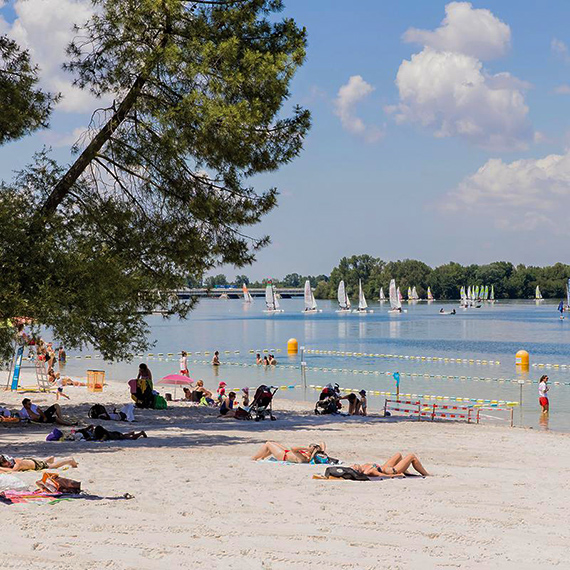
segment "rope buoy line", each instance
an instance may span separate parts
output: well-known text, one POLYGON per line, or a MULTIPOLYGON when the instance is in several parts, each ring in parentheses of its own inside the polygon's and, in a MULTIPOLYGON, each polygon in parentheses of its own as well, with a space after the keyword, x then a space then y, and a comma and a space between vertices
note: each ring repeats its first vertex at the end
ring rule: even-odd
POLYGON ((570 364, 565 364, 545 363, 534 363, 530 366, 537 368, 545 368, 543 367, 549 368, 570 369, 570 364))
MULTIPOLYGON (((512 401, 496 400, 476 398, 472 398, 449 396, 428 395, 416 394, 398 394, 391 392, 367 390, 367 395, 392 396, 402 398, 422 398, 430 400, 466 402, 474 403, 474 407, 487 406, 497 406, 501 405, 514 406, 518 406, 520 402, 512 401)), ((355 388, 339 388, 343 392, 356 392, 359 390, 355 388)), ((310 385, 309 388, 316 390, 322 390, 324 386, 310 385)))
MULTIPOLYGON (((399 371, 401 376, 416 379, 457 380, 464 381, 510 383, 515 384, 524 384, 529 385, 538 384, 538 380, 524 380, 516 378, 486 377, 459 375, 435 374, 399 371)), ((394 371, 389 371, 354 369, 306 366, 306 371, 367 375, 378 376, 382 375, 391 376, 394 371)), ((151 353, 136 356, 153 359, 157 358, 162 361, 169 362, 177 362, 178 358, 173 358, 175 353, 151 353)), ((222 363, 227 366, 258 367, 257 363, 244 363, 228 360, 222 363)), ((85 359, 101 359, 101 355, 90 355, 68 357, 78 360, 85 359)), ((298 370, 300 365, 291 365, 277 364, 274 368, 298 370)), ((261 350, 250 350, 249 353, 260 353, 265 352, 274 353, 281 352, 281 349, 265 349, 261 350)), ((207 351, 199 351, 195 352, 188 352, 188 355, 208 355, 213 353, 207 351)), ((549 384, 560 386, 570 386, 570 382, 553 381, 549 384)), ((210 360, 195 359, 190 361, 197 364, 211 364, 210 360)), ((562 368, 567 365, 545 365, 533 364, 533 366, 549 366, 562 368)), ((241 351, 224 351, 225 354, 241 354, 241 351)))
POLYGON ((490 365, 501 365, 500 361, 495 360, 477 359, 454 358, 450 357, 428 356, 401 355, 395 354, 364 353, 358 352, 351 352, 331 350, 311 349, 306 349, 305 352, 309 354, 318 354, 353 357, 360 358, 365 357, 384 358, 395 359, 414 360, 424 362, 439 362, 465 364, 490 365))

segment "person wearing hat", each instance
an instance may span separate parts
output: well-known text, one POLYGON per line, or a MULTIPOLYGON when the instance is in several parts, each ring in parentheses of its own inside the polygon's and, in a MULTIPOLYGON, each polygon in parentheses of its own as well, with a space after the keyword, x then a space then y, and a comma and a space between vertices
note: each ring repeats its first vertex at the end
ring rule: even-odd
POLYGON ((226 390, 225 391, 226 383, 222 380, 219 384, 217 391, 218 396, 218 400, 221 404, 225 396, 226 390))

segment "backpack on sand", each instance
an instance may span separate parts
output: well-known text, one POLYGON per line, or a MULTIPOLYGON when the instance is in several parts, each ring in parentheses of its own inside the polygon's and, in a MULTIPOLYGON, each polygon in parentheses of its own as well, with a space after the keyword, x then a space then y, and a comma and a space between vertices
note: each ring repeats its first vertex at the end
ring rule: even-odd
POLYGON ((336 466, 334 467, 330 467, 325 470, 325 477, 329 477, 340 478, 349 480, 362 481, 366 481, 370 480, 368 476, 361 473, 349 467, 336 466))

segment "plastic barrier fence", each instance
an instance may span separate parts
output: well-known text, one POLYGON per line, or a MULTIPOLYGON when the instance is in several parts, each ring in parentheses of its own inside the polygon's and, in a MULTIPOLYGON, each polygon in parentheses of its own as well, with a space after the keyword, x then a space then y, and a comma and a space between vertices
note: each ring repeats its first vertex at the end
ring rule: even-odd
POLYGON ((410 415, 417 416, 418 422, 421 418, 421 401, 400 400, 398 399, 394 400, 386 399, 384 407, 384 414, 386 417, 387 412, 391 412, 395 411, 403 413, 410 415))

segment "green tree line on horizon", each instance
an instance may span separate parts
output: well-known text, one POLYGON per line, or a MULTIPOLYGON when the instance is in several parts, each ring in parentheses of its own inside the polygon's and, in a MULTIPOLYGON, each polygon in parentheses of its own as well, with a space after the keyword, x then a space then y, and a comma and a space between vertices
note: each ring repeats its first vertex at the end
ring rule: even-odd
MULTIPOLYGON (((361 279, 365 295, 370 300, 378 299, 381 286, 387 297, 390 280, 395 279, 404 296, 409 288, 415 286, 420 297, 426 299, 428 286, 436 299, 446 300, 459 299, 460 287, 487 285, 494 288, 496 299, 517 299, 534 298, 536 286, 539 286, 544 298, 563 298, 566 294, 566 284, 570 276, 570 265, 559 263, 545 267, 517 265, 502 260, 483 265, 471 264, 465 266, 455 262, 450 262, 433 268, 418 260, 409 259, 387 262, 367 254, 342 258, 337 266, 331 270, 331 275, 303 276, 296 273, 290 274, 281 279, 271 279, 273 283, 279 287, 302 287, 306 279, 310 280, 316 299, 336 299, 339 281, 344 280, 349 297, 358 296, 358 283, 361 279)), ((206 278, 203 285, 210 288, 220 285, 231 285, 239 287, 244 283, 250 287, 264 287, 269 280, 252 282, 244 275, 237 276, 231 284, 224 275, 206 278)))

